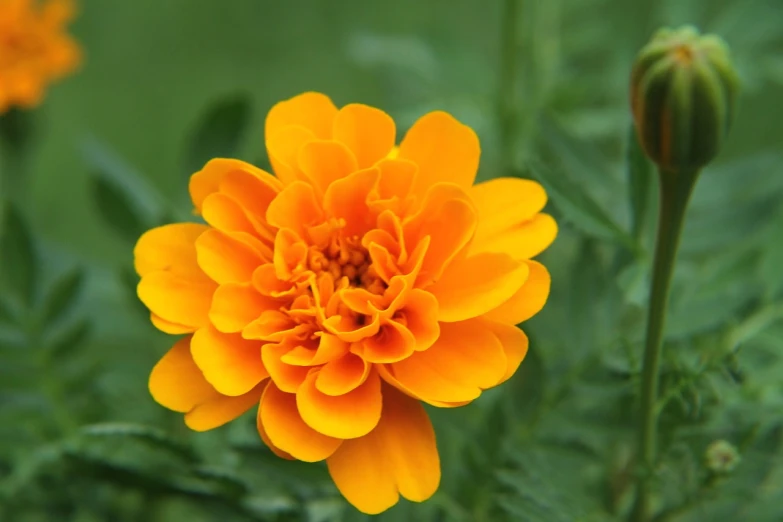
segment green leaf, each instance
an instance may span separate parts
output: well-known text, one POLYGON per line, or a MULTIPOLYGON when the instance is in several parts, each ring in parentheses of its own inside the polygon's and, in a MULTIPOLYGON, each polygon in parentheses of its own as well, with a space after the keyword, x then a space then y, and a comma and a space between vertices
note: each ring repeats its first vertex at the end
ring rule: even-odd
POLYGON ((208 160, 219 157, 236 157, 242 140, 249 125, 251 114, 251 104, 249 98, 244 95, 233 95, 220 100, 212 104, 200 118, 188 143, 184 162, 185 172, 188 177, 202 168, 208 160))
POLYGON ((39 269, 39 259, 36 252, 34 240, 20 211, 13 204, 9 203, 5 206, 4 216, 0 216, 0 260, 0 277, 2 277, 2 286, 12 292, 24 305, 31 306, 35 297, 39 269))
POLYGON ((633 252, 637 251, 638 247, 632 238, 605 212, 601 206, 586 193, 581 185, 572 179, 563 171, 555 172, 540 160, 532 160, 528 166, 531 176, 543 185, 556 208, 562 213, 563 217, 573 225, 592 236, 611 240, 633 252))
POLYGON ((641 242, 642 236, 651 214, 651 196, 655 190, 653 165, 646 156, 639 143, 633 125, 631 125, 627 144, 626 168, 628 177, 629 196, 631 216, 631 233, 637 243, 641 242))
MULTIPOLYGON (((116 437, 137 439, 158 448, 163 449, 189 462, 197 462, 198 458, 192 447, 167 435, 164 431, 152 427, 139 424, 123 423, 102 423, 86 426, 81 429, 81 434, 91 437, 116 437)), ((212 472, 213 478, 224 480, 228 480, 227 475, 219 477, 217 472, 212 472)), ((204 476, 210 475, 209 470, 202 471, 204 476)))
POLYGON ((135 242, 145 231, 151 227, 151 223, 146 222, 127 193, 123 192, 119 186, 111 183, 108 179, 100 175, 96 175, 91 180, 92 195, 98 209, 108 224, 117 232, 130 242, 135 242))
POLYGON ((83 319, 70 325, 57 335, 53 340, 48 343, 48 348, 51 359, 55 360, 68 356, 73 348, 78 346, 84 342, 91 332, 92 327, 87 319, 83 319))
POLYGON ((75 303, 83 284, 85 276, 83 269, 77 267, 62 275, 54 284, 45 301, 41 318, 44 326, 50 325, 62 318, 75 303))
MULTIPOLYGON (((146 180, 105 145, 97 140, 89 139, 83 143, 83 153, 91 168, 92 175, 90 181, 92 196, 99 211, 108 224, 118 233, 133 244, 143 232, 162 223, 163 216, 167 214, 169 206, 157 192, 157 191, 147 184, 146 180)), ((189 220, 185 217, 182 221, 189 220)))

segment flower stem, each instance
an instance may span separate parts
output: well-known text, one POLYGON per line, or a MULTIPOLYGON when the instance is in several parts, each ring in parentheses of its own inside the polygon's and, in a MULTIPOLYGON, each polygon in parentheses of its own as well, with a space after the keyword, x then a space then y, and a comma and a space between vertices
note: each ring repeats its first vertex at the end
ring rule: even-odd
POLYGON ((519 36, 518 32, 519 22, 519 14, 521 10, 521 0, 504 0, 502 12, 501 47, 498 99, 498 119, 500 136, 501 156, 501 172, 505 175, 511 176, 514 169, 515 157, 515 144, 517 136, 517 120, 518 116, 517 97, 517 85, 519 58, 517 54, 519 36))
POLYGON ((656 405, 658 394, 660 359, 666 312, 671 280, 688 202, 699 171, 673 173, 662 170, 659 172, 660 188, 660 205, 657 240, 653 267, 641 385, 641 418, 639 426, 639 451, 638 456, 643 466, 643 473, 639 475, 636 500, 630 519, 633 522, 647 522, 650 516, 651 488, 656 459, 657 418, 656 405))

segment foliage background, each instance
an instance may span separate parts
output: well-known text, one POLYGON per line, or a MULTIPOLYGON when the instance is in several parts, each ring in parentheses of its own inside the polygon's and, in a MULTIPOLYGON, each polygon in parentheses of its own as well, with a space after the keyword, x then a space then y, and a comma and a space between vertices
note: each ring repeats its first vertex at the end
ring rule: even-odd
MULTIPOLYGON (((358 101, 387 109, 402 131, 427 110, 444 108, 475 128, 482 141, 481 179, 510 174, 539 179, 550 192, 550 209, 562 225, 559 238, 543 258, 553 275, 552 295, 545 311, 525 325, 533 347, 518 374, 506 385, 459 410, 432 411, 443 462, 443 487, 423 506, 402 502, 379 520, 566 522, 620 520, 631 500, 637 383, 656 199, 652 175, 629 141, 627 79, 634 54, 660 25, 692 23, 723 36, 732 48, 745 86, 739 116, 722 156, 702 174, 690 211, 674 287, 664 360, 661 455, 656 505, 665 521, 780 521, 783 517, 783 257, 783 125, 783 4, 778 0, 575 0, 521 1, 513 96, 500 95, 502 2, 466 0, 329 1, 83 1, 73 31, 87 52, 83 71, 53 88, 42 108, 21 121, 32 128, 27 148, 3 148, 3 159, 25 189, 5 212, 0 293, 0 521, 363 521, 340 499, 323 466, 278 461, 257 438, 252 414, 208 434, 190 433, 177 415, 154 404, 146 388, 148 372, 172 341, 154 330, 133 296, 132 246, 141 229, 188 214, 186 179, 208 156, 230 154, 266 167, 262 121, 271 104, 308 89, 329 93, 338 105, 358 101), (738 448, 742 460, 730 474, 715 474, 703 462, 708 443, 723 438, 738 448), (500 130, 507 125, 516 135, 510 148, 502 146, 500 130)), ((19 126, 4 135, 21 136, 19 126)))

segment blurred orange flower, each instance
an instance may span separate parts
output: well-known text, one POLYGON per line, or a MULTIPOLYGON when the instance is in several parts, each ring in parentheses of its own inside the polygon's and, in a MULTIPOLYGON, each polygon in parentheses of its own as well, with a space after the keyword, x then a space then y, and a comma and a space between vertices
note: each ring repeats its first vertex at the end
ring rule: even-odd
POLYGON ((80 62, 80 51, 78 45, 63 29, 74 15, 74 3, 70 0, 0 0, 0 115, 13 106, 25 108, 35 107, 42 100, 45 87, 52 81, 61 78, 74 70, 80 62))
POLYGON ((236 159, 214 159, 190 178, 192 202, 207 224, 173 224, 150 230, 139 239, 135 253, 139 297, 151 311, 152 322, 165 333, 185 334, 153 369, 149 384, 153 398, 165 407, 185 413, 185 423, 194 430, 207 430, 229 422, 258 403, 257 425, 261 437, 277 456, 311 462, 326 460, 330 474, 346 499, 364 513, 380 513, 395 504, 400 496, 421 502, 436 492, 441 476, 434 432, 422 402, 438 407, 463 406, 512 376, 526 354, 529 340, 515 325, 530 318, 544 306, 551 282, 546 268, 531 259, 549 246, 558 232, 553 218, 540 212, 548 199, 541 186, 529 180, 500 178, 473 186, 481 152, 475 132, 444 112, 432 112, 419 119, 395 148, 396 124, 384 111, 353 103, 338 110, 323 94, 307 93, 275 105, 266 118, 266 145, 276 176, 236 159))

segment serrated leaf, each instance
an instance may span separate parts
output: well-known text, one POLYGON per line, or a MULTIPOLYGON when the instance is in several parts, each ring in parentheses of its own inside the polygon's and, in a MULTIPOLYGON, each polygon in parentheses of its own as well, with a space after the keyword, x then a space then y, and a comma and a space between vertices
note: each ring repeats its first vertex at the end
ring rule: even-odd
POLYGON ((568 222, 592 236, 610 240, 634 253, 638 250, 637 245, 629 235, 584 191, 583 187, 570 178, 563 172, 556 172, 539 160, 532 160, 529 165, 530 175, 544 186, 552 202, 568 222))
POLYGON ((31 306, 35 297, 37 280, 39 276, 39 260, 36 250, 34 241, 27 224, 21 212, 15 205, 8 203, 5 207, 4 215, 0 217, 0 271, 2 277, 3 287, 9 289, 24 305, 31 306))
MULTIPOLYGON (((82 427, 81 434, 92 437, 126 437, 140 440, 153 446, 175 454, 187 461, 192 462, 196 462, 198 458, 193 449, 188 445, 169 436, 164 432, 153 427, 138 424, 124 423, 103 423, 82 427)), ((203 474, 208 474, 208 470, 204 469, 203 474)))
POLYGON ((251 115, 251 104, 249 98, 244 95, 233 95, 213 103, 201 117, 188 143, 184 163, 184 170, 188 177, 202 168, 206 162, 213 158, 224 157, 236 157, 239 147, 248 127, 251 115))
POLYGON ((43 305, 43 311, 41 317, 41 324, 45 326, 53 324, 63 317, 67 312, 75 303, 83 284, 85 276, 84 270, 79 267, 77 267, 62 275, 53 285, 43 305))
POLYGON ((82 319, 73 323, 57 334, 55 338, 48 343, 49 356, 53 361, 69 355, 72 349, 81 344, 86 340, 91 331, 91 325, 87 319, 82 319))

